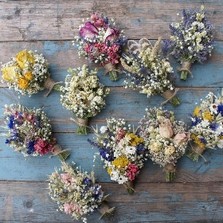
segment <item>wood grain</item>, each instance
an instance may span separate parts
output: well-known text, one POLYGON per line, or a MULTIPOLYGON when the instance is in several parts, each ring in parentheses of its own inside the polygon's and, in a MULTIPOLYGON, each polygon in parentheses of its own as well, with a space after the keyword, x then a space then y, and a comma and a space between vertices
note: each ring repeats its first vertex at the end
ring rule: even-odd
POLYGON ((82 19, 89 17, 92 12, 98 12, 103 13, 109 17, 114 17, 119 25, 125 30, 126 36, 130 39, 137 39, 145 36, 151 39, 157 39, 159 35, 168 38, 169 34, 169 24, 179 19, 176 13, 181 13, 182 9, 187 8, 200 8, 201 3, 205 5, 209 19, 214 23, 216 31, 216 37, 219 41, 223 39, 222 21, 223 13, 223 8, 221 1, 213 0, 182 1, 172 0, 164 0, 160 1, 152 0, 144 0, 140 1, 132 0, 122 0, 121 2, 118 0, 108 1, 98 0, 72 1, 68 0, 62 1, 58 1, 42 0, 37 2, 33 0, 29 1, 1 1, 0 8, 1 32, 0 41, 8 41, 49 40, 72 39, 74 35, 77 35, 79 25, 82 23, 82 19))
MULTIPOLYGON (((194 222, 222 222, 223 210, 222 181, 215 184, 209 183, 205 183, 193 184, 195 183, 186 184, 178 183, 174 184, 162 183, 158 184, 150 183, 142 183, 138 184, 136 189, 140 191, 131 196, 127 194, 124 188, 116 184, 106 183, 102 183, 103 190, 110 194, 109 201, 110 206, 116 207, 116 212, 112 217, 99 220, 99 215, 96 210, 88 219, 88 222, 109 223, 115 222, 124 223, 129 222, 133 223, 144 222, 185 222, 190 223, 192 218, 194 222)), ((0 196, 1 204, 0 206, 1 220, 5 222, 48 222, 53 223, 57 222, 64 223, 75 222, 68 216, 59 212, 54 212, 57 208, 56 204, 48 197, 47 182, 22 182, 17 181, 13 182, 1 181, 0 186, 0 196)))

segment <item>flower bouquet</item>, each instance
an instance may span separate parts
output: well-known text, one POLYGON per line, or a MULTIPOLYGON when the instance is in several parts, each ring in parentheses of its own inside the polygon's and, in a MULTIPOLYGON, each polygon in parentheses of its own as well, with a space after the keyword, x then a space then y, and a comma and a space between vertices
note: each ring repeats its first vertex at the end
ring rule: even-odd
POLYGON ((186 127, 184 122, 175 120, 174 113, 170 111, 164 110, 160 108, 152 108, 150 109, 146 109, 146 114, 144 118, 140 122, 139 131, 140 135, 144 138, 146 147, 148 149, 149 155, 152 161, 158 164, 163 167, 166 175, 166 181, 171 181, 174 179, 176 171, 176 164, 178 159, 184 155, 186 148, 188 143, 189 135, 186 131, 186 127))
POLYGON ((105 87, 100 83, 98 78, 96 69, 90 70, 86 65, 82 65, 84 66, 74 69, 68 69, 69 74, 67 76, 65 80, 65 87, 60 88, 62 92, 61 97, 61 102, 63 106, 67 109, 72 111, 76 118, 77 119, 72 119, 78 126, 77 133, 82 134, 87 134, 88 119, 95 116, 104 108, 105 104, 105 98, 109 93, 110 89, 105 87))
POLYGON ((19 52, 8 62, 2 65, 1 69, 3 82, 6 82, 10 89, 12 88, 19 93, 23 95, 31 95, 36 93, 44 89, 48 89, 47 97, 52 89, 60 91, 60 87, 59 82, 54 82, 50 77, 48 69, 48 64, 46 60, 42 54, 38 54, 30 50, 23 50, 19 52))
POLYGON ((25 157, 30 156, 41 156, 46 154, 51 153, 58 156, 61 160, 65 160, 69 156, 69 152, 66 150, 61 150, 60 146, 56 143, 56 139, 52 137, 52 129, 48 118, 44 112, 40 109, 29 109, 19 104, 14 104, 10 105, 6 105, 4 112, 6 122, 8 130, 8 132, 6 135, 6 143, 16 151, 21 152, 25 157))
POLYGON ((92 145, 99 148, 100 156, 104 163, 104 167, 107 171, 110 176, 111 180, 115 181, 125 186, 130 194, 134 193, 133 182, 143 166, 146 159, 147 161, 147 153, 144 144, 144 140, 139 136, 137 131, 133 131, 131 125, 126 125, 125 119, 119 119, 111 118, 107 120, 107 126, 102 126, 99 130, 95 128, 95 133, 96 137, 94 142, 90 140, 89 141, 92 145))
POLYGON ((101 185, 95 183, 94 174, 88 175, 87 172, 80 171, 77 167, 75 168, 63 162, 60 170, 52 173, 49 177, 49 194, 52 200, 56 201, 59 207, 59 210, 69 215, 73 218, 77 220, 82 220, 83 222, 87 222, 86 215, 92 212, 97 209, 101 213, 101 217, 106 216, 104 215, 112 214, 115 208, 111 208, 107 205, 106 200, 107 196, 105 196, 101 188, 101 185))
POLYGON ((212 149, 219 148, 223 148, 223 96, 218 97, 211 92, 206 96, 206 97, 201 103, 201 104, 195 107, 193 114, 191 118, 192 121, 190 130, 192 143, 193 144, 192 148, 189 152, 188 155, 192 160, 197 161, 204 151, 209 148, 212 149))
POLYGON ((75 37, 75 41, 77 42, 79 55, 89 59, 94 63, 98 64, 104 67, 107 73, 109 73, 110 79, 115 82, 118 78, 117 73, 119 72, 116 68, 120 62, 120 56, 123 46, 125 42, 125 38, 123 35, 123 31, 117 28, 115 23, 113 19, 109 19, 102 15, 96 14, 98 13, 93 13, 89 19, 85 23, 80 26, 79 31, 79 36, 75 37))
POLYGON ((127 75, 125 82, 125 88, 132 88, 139 91, 139 92, 147 95, 147 97, 158 94, 162 95, 166 100, 166 102, 170 101, 174 106, 181 104, 179 100, 176 96, 178 89, 174 88, 171 80, 173 69, 170 64, 166 58, 162 58, 158 52, 160 47, 161 38, 160 37, 154 46, 145 38, 143 38, 137 42, 132 40, 128 41, 128 49, 121 59, 121 63, 127 75))
POLYGON ((191 74, 190 68, 193 63, 196 62, 202 63, 207 60, 208 56, 210 56, 213 49, 213 27, 206 17, 203 5, 199 11, 195 10, 183 10, 183 16, 181 22, 171 24, 170 27, 171 34, 170 39, 170 48, 173 48, 171 53, 181 64, 181 68, 178 70, 182 73, 180 77, 183 81, 187 79, 188 74, 191 74))

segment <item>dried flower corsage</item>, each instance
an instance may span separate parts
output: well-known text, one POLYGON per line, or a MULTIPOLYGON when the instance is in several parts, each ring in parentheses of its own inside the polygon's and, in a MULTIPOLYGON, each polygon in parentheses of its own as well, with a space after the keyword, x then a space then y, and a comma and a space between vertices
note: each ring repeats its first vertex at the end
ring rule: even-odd
POLYGON ((14 104, 10 105, 6 105, 4 111, 5 119, 7 126, 8 132, 6 135, 6 143, 16 151, 21 152, 25 156, 41 156, 46 154, 51 153, 58 156, 61 160, 65 160, 69 155, 69 151, 65 150, 61 150, 61 147, 57 144, 56 140, 52 135, 52 128, 48 118, 42 109, 30 109, 19 104, 14 104))
POLYGON ((161 38, 160 37, 154 46, 145 38, 143 38, 137 42, 132 40, 128 41, 128 50, 121 59, 121 63, 127 75, 125 82, 125 88, 132 88, 135 90, 139 90, 139 92, 145 94, 149 97, 153 95, 159 94, 166 99, 166 102, 171 102, 175 107, 181 103, 180 102, 176 95, 178 89, 175 88, 172 83, 171 78, 173 70, 169 62, 166 58, 162 58, 158 52, 160 47, 161 38))
POLYGON ((3 82, 6 82, 9 87, 15 89, 19 93, 23 95, 31 95, 36 93, 44 89, 48 90, 47 96, 52 89, 60 91, 60 87, 59 82, 54 82, 50 77, 47 60, 44 58, 42 54, 38 54, 30 50, 23 50, 19 52, 8 62, 2 65, 1 69, 3 82))
POLYGON ((180 22, 171 24, 170 27, 171 34, 170 39, 170 47, 172 51, 171 53, 181 64, 181 68, 178 70, 182 73, 180 77, 183 81, 187 79, 188 74, 191 74, 190 68, 193 63, 196 62, 202 63, 208 59, 208 56, 210 56, 213 48, 213 27, 206 17, 203 5, 199 11, 195 10, 183 10, 182 15, 182 19, 180 22))
POLYGON ((189 133, 186 132, 186 126, 184 122, 175 120, 174 113, 170 111, 164 110, 160 108, 151 108, 146 110, 146 114, 140 122, 139 131, 140 135, 144 138, 146 147, 148 149, 151 160, 156 163, 163 167, 166 175, 166 181, 171 181, 175 178, 176 166, 177 160, 184 155, 188 143, 189 137, 189 133))
POLYGON ((201 101, 200 105, 196 106, 193 112, 191 119, 192 120, 190 132, 191 133, 192 147, 188 154, 188 155, 192 160, 197 161, 204 151, 209 148, 212 149, 219 148, 223 148, 223 96, 218 97, 211 92, 205 97, 205 99, 201 101))
POLYGON ((91 61, 104 67, 107 73, 109 73, 110 79, 115 82, 118 78, 117 74, 118 72, 117 67, 120 62, 120 56, 123 46, 125 42, 125 38, 123 34, 123 31, 117 28, 115 23, 113 19, 109 19, 105 16, 94 13, 85 23, 80 26, 79 31, 79 36, 75 37, 75 41, 77 42, 79 55, 89 59, 91 61))
POLYGON ((52 200, 56 201, 59 207, 59 210, 69 215, 74 219, 78 220, 82 220, 83 222, 87 222, 86 215, 91 213, 97 209, 100 213, 102 217, 113 213, 115 208, 110 208, 107 203, 106 200, 107 197, 102 190, 101 185, 95 183, 94 173, 92 172, 90 176, 87 172, 81 171, 78 167, 74 167, 63 162, 61 168, 57 171, 53 172, 49 177, 49 194, 52 200))
POLYGON ((61 97, 61 103, 66 109, 71 110, 76 118, 72 119, 78 126, 77 133, 82 134, 87 134, 88 119, 95 116, 104 108, 105 104, 105 97, 110 93, 110 89, 103 86, 99 81, 97 74, 97 69, 91 70, 85 65, 81 67, 68 70, 69 74, 67 76, 65 80, 65 87, 60 88, 62 92, 61 97))
POLYGON ((124 119, 119 119, 111 118, 107 120, 107 126, 103 126, 99 129, 95 129, 95 142, 90 140, 89 141, 92 145, 98 147, 101 158, 104 163, 104 167, 107 171, 110 176, 111 180, 115 181, 125 186, 130 194, 134 193, 133 182, 143 166, 146 159, 147 161, 147 151, 144 145, 144 140, 139 136, 137 131, 134 131, 131 125, 127 125, 124 119))

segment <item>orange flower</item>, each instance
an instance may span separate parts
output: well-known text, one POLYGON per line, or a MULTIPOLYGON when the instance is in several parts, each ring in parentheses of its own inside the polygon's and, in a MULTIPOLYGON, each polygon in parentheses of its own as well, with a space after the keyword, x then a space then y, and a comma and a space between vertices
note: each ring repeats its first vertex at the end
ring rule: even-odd
POLYGON ((24 78, 20 78, 18 81, 18 84, 19 88, 24 90, 28 88, 29 82, 29 81, 24 78))
POLYGON ((33 79, 33 75, 31 71, 27 71, 24 75, 24 78, 29 81, 31 81, 33 79))

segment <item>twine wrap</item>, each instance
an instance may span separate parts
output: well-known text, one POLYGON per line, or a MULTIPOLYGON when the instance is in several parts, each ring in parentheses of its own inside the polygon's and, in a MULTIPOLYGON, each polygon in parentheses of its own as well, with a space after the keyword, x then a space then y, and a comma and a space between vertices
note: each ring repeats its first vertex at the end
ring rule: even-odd
POLYGON ((101 214, 100 219, 104 217, 105 216, 109 215, 113 213, 115 209, 114 207, 110 208, 107 203, 106 201, 103 201, 99 207, 98 208, 99 213, 101 214))
POLYGON ((63 82, 56 82, 52 79, 49 77, 45 80, 44 84, 44 88, 48 90, 49 91, 45 94, 45 98, 46 97, 50 94, 53 89, 55 85, 62 83, 63 82))
POLYGON ((166 172, 171 173, 175 173, 176 172, 176 168, 175 167, 172 163, 169 163, 165 165, 164 170, 166 172))
POLYGON ((87 127, 88 123, 88 119, 77 118, 75 119, 71 118, 71 120, 75 122, 78 126, 83 127, 81 126, 86 127, 87 127))
POLYGON ((186 71, 191 75, 192 75, 191 70, 190 72, 191 64, 189 61, 183 61, 182 64, 181 68, 178 69, 178 71, 186 71))
POLYGON ((60 159, 64 160, 68 159, 66 158, 69 157, 70 153, 69 150, 62 150, 59 144, 55 144, 53 147, 52 151, 50 152, 54 155, 52 156, 59 156, 60 158, 60 159))
POLYGON ((175 88, 175 90, 168 90, 163 93, 162 96, 163 97, 166 99, 165 101, 160 104, 163 105, 169 102, 172 98, 176 96, 176 95, 179 90, 179 88, 175 88))
POLYGON ((197 146, 199 145, 197 145, 193 147, 193 150, 196 154, 201 155, 202 155, 205 150, 205 147, 202 147, 204 148, 197 146))
POLYGON ((125 183, 124 182, 124 186, 127 190, 129 194, 133 194, 135 192, 134 188, 133 181, 129 181, 125 183))
POLYGON ((105 73, 107 74, 108 73, 114 70, 115 70, 115 66, 111 63, 108 63, 104 65, 104 67, 106 71, 105 73))

